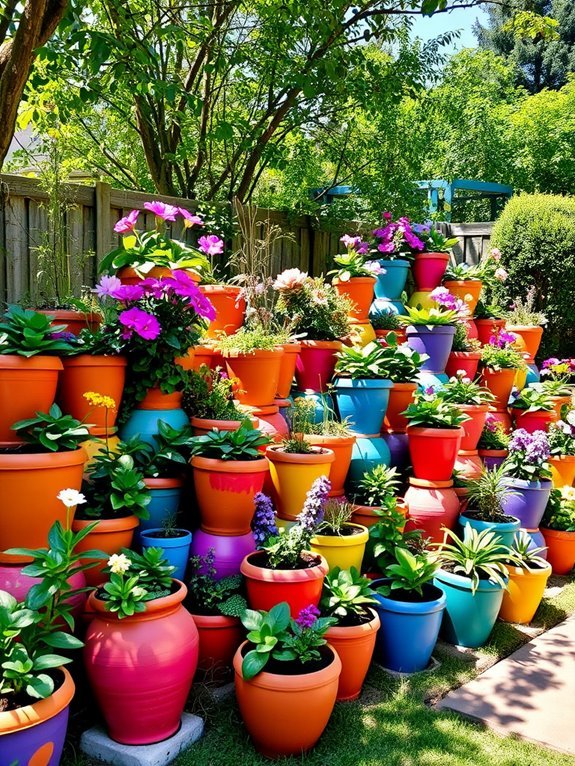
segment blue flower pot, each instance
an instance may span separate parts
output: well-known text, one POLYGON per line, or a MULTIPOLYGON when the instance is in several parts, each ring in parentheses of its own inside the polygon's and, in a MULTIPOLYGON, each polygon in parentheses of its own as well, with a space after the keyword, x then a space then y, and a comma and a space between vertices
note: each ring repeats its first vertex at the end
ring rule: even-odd
POLYGON ((526 379, 526 385, 531 385, 531 384, 540 382, 540 374, 537 366, 533 363, 527 365, 528 369, 526 379))
POLYGON ((164 556, 170 565, 177 567, 172 576, 179 580, 184 580, 187 566, 190 555, 190 548, 192 540, 192 536, 190 532, 186 530, 176 530, 182 533, 180 537, 158 537, 152 536, 152 533, 162 532, 162 528, 155 528, 141 533, 141 541, 143 549, 152 547, 161 548, 164 552, 164 556))
POLYGON ((459 524, 462 530, 468 525, 479 532, 488 529, 494 532, 504 546, 511 548, 514 540, 515 534, 519 531, 521 524, 518 518, 511 522, 500 523, 494 522, 490 522, 468 517, 465 513, 460 515, 459 524))
POLYGON ((500 584, 482 579, 474 595, 471 588, 471 582, 469 578, 454 574, 441 569, 436 574, 432 582, 444 592, 447 600, 440 634, 449 642, 464 647, 477 648, 485 644, 488 639, 497 618, 502 602, 504 591, 500 584))
POLYGON ((393 385, 392 381, 385 379, 356 379, 341 377, 335 377, 334 382, 334 392, 337 409, 341 420, 348 418, 354 433, 369 435, 379 435, 389 400, 389 392, 393 385))
POLYGON ((422 364, 421 371, 436 373, 445 373, 445 369, 451 350, 455 333, 455 325, 409 325, 406 330, 407 346, 421 354, 426 354, 428 358, 422 364))
POLYGON ((156 446, 155 436, 159 433, 158 421, 163 421, 176 429, 180 429, 184 426, 189 424, 189 419, 183 409, 163 409, 159 410, 145 409, 134 409, 125 424, 120 427, 120 437, 124 442, 133 436, 139 434, 142 440, 156 446))
POLYGON ((377 276, 377 280, 375 286, 375 294, 376 298, 386 298, 392 300, 398 300, 405 288, 407 277, 409 272, 410 264, 408 260, 402 259, 391 260, 379 259, 379 263, 384 271, 377 276))
POLYGON ((513 516, 520 520, 521 526, 527 529, 537 529, 544 514, 552 487, 551 481, 528 481, 512 478, 507 478, 504 483, 511 487, 516 493, 505 498, 502 503, 502 509, 505 514, 513 516))
POLYGON ((383 313, 385 314, 392 313, 397 315, 401 315, 405 314, 405 310, 404 305, 401 300, 393 300, 385 298, 376 298, 371 305, 369 313, 369 318, 372 319, 378 315, 383 313))
MULTIPOLYGON (((376 594, 377 604, 372 605, 381 620, 381 628, 377 635, 374 656, 375 661, 387 668, 398 672, 411 673, 423 670, 428 666, 434 648, 436 644, 447 599, 441 589, 429 584, 424 587, 424 601, 404 601, 376 594)), ((386 583, 385 578, 371 583, 374 589, 386 583)))
POLYGON ((528 547, 528 550, 531 551, 536 548, 540 548, 544 549, 537 554, 537 555, 546 560, 547 558, 548 550, 544 536, 538 528, 533 530, 525 530, 530 537, 531 538, 531 542, 528 547))
POLYGON ((422 371, 417 374, 417 380, 419 388, 423 390, 428 387, 431 386, 436 389, 440 389, 449 379, 446 373, 435 373, 422 371))
POLYGON ((146 484, 150 493, 151 499, 147 507, 149 515, 149 519, 140 519, 139 526, 135 529, 134 540, 136 545, 141 546, 141 533, 147 530, 161 528, 166 520, 176 514, 178 510, 183 490, 183 484, 182 480, 175 479, 171 480, 159 479, 146 479, 146 484), (160 486, 166 484, 170 486, 160 486))
POLYGON ((364 473, 371 470, 377 465, 390 465, 391 456, 389 448, 385 442, 381 437, 369 438, 358 436, 353 447, 351 463, 348 471, 346 483, 347 486, 352 486, 362 479, 364 473))
POLYGON ((335 406, 333 398, 330 393, 320 393, 308 391, 298 391, 293 391, 293 400, 302 397, 306 399, 311 399, 315 405, 315 410, 313 414, 315 423, 319 423, 323 421, 326 409, 333 411, 335 410, 335 406))

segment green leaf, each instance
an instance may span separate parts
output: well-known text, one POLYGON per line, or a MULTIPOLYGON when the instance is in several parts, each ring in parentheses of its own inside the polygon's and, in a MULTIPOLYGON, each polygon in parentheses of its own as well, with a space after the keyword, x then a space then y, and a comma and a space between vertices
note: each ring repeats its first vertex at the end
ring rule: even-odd
POLYGON ((261 672, 267 663, 270 654, 260 654, 255 651, 250 651, 245 656, 242 663, 242 675, 244 679, 249 680, 251 679, 261 672))

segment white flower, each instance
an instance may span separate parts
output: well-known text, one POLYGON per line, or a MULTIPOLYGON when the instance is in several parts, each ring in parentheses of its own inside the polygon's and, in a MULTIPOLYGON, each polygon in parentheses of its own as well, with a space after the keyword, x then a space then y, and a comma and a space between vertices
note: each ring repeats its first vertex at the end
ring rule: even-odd
POLYGON ((494 277, 498 280, 502 282, 505 281, 508 277, 508 273, 505 269, 500 267, 494 272, 494 277))
POLYGON ((497 248, 492 248, 490 253, 492 257, 495 261, 500 261, 501 257, 501 253, 499 249, 497 248))
POLYGON ((381 265, 377 260, 372 260, 364 262, 364 267, 375 276, 386 273, 385 269, 381 265))
POLYGON ((567 421, 570 425, 575 426, 575 410, 570 410, 566 416, 567 421))
POLYGON ((80 504, 86 503, 86 499, 84 495, 76 490, 71 488, 69 488, 60 491, 57 497, 67 508, 73 508, 80 504))
POLYGON ((308 274, 296 268, 284 270, 281 274, 279 274, 273 284, 273 289, 280 291, 287 291, 291 290, 296 291, 302 289, 308 277, 308 274))
POLYGON ((112 573, 120 574, 124 574, 130 568, 131 562, 129 558, 124 554, 113 554, 108 560, 107 564, 110 569, 112 573))
POLYGON ((457 379, 458 378, 463 378, 467 377, 467 375, 466 370, 462 369, 458 369, 456 372, 457 379))

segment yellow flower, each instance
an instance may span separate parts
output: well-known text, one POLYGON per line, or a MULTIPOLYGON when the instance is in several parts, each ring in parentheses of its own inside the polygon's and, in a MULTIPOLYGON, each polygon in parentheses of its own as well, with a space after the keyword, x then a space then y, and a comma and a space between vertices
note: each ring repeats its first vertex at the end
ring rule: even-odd
POLYGON ((96 392, 89 391, 84 393, 83 396, 91 405, 97 407, 101 406, 107 409, 116 409, 116 404, 115 400, 111 397, 100 394, 96 392))

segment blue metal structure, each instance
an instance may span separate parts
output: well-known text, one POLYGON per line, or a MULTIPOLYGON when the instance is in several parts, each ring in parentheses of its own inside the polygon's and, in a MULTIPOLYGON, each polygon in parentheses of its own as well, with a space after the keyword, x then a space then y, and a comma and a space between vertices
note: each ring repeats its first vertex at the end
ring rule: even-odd
POLYGON ((455 179, 451 182, 441 179, 439 180, 423 180, 417 182, 418 188, 427 192, 428 202, 428 209, 430 214, 442 212, 442 220, 451 221, 451 215, 454 203, 487 198, 490 200, 491 214, 491 220, 495 220, 498 214, 498 209, 502 203, 511 197, 514 189, 508 185, 496 183, 463 179, 455 179), (470 192, 465 196, 455 196, 456 191, 470 192))

